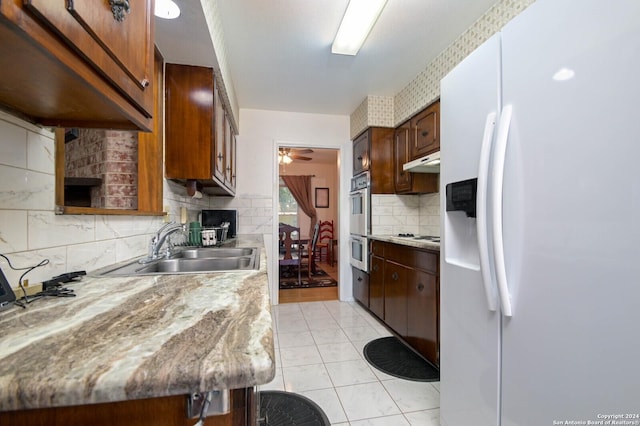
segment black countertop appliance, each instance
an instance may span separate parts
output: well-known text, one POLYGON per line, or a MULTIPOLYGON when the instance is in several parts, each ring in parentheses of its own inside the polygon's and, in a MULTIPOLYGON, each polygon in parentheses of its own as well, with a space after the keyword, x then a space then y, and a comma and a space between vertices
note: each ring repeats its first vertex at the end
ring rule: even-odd
POLYGON ((227 238, 234 238, 237 234, 237 210, 221 210, 202 210, 201 214, 203 227, 215 227, 219 226, 224 222, 230 222, 227 238))

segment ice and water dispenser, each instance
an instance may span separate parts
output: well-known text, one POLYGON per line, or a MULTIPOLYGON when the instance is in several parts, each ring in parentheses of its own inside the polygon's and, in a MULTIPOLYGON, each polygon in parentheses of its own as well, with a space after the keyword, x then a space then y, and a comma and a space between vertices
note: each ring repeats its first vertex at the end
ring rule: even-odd
POLYGON ((478 250, 478 241, 476 216, 477 194, 477 178, 473 178, 446 184, 445 189, 446 204, 444 221, 446 240, 444 248, 445 261, 472 270, 480 270, 480 264, 478 250))

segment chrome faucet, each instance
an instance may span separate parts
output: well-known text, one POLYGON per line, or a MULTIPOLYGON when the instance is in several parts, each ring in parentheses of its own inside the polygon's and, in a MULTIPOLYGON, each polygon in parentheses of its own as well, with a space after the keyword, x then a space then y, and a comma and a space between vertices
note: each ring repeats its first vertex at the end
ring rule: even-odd
MULTIPOLYGON (((152 238, 150 242, 148 256, 145 258, 140 260, 140 263, 146 263, 160 258, 160 251, 163 245, 169 236, 170 235, 178 231, 186 229, 184 225, 173 222, 169 222, 161 227, 152 238)), ((172 248, 170 244, 168 244, 167 249, 164 255, 166 258, 170 257, 172 248)))

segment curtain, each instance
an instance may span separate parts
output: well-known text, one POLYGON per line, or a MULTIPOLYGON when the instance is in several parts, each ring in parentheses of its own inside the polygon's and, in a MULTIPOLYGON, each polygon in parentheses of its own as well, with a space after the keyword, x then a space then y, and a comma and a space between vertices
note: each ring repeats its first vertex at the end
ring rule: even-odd
POLYGON ((309 233, 309 238, 312 238, 315 224, 317 221, 317 213, 313 204, 311 185, 311 176, 281 176, 285 184, 291 192, 298 205, 307 216, 311 217, 309 233))

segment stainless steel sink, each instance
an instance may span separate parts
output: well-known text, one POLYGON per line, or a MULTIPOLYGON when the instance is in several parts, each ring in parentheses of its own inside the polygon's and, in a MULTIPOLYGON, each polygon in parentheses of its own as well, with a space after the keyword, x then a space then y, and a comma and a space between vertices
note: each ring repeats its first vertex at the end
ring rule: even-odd
POLYGON ((114 268, 105 268, 97 275, 108 276, 134 276, 168 274, 183 274, 196 273, 219 272, 245 271, 259 268, 260 263, 259 252, 258 248, 236 248, 214 247, 207 247, 203 248, 193 248, 185 249, 176 253, 168 259, 158 259, 144 264, 136 260, 114 268))
POLYGON ((220 258, 244 256, 253 256, 257 250, 256 248, 237 248, 215 247, 204 247, 200 248, 193 248, 185 249, 175 254, 172 258, 220 258))
POLYGON ((252 269, 253 265, 252 258, 248 257, 228 257, 224 258, 181 258, 160 260, 148 265, 138 273, 180 273, 199 272, 216 271, 243 270, 252 269))

